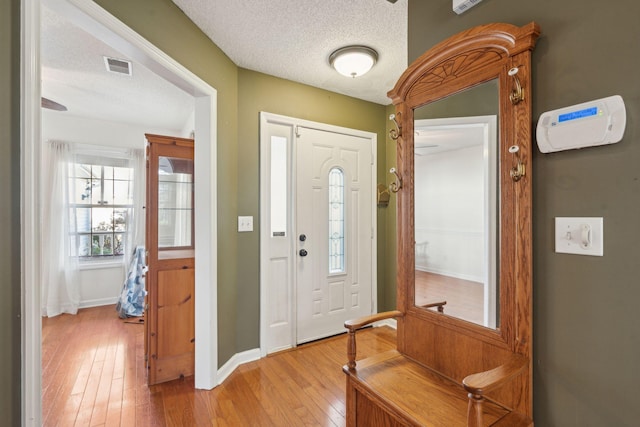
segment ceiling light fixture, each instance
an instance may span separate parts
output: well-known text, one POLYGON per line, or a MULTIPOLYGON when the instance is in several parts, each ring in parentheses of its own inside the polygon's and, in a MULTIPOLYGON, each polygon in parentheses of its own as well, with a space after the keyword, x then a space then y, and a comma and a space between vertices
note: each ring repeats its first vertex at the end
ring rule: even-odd
POLYGON ((378 59, 378 54, 374 49, 364 46, 346 46, 335 51, 330 55, 329 60, 330 65, 339 73, 345 76, 355 78, 363 75, 371 69, 378 59))

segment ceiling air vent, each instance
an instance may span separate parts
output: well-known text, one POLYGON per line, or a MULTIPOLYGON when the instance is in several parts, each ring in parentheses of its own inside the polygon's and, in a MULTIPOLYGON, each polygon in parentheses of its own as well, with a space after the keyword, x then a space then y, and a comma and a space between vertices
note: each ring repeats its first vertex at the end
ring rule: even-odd
POLYGON ((132 76, 132 64, 130 61, 113 58, 108 57, 104 57, 105 64, 108 71, 114 73, 122 74, 132 76))

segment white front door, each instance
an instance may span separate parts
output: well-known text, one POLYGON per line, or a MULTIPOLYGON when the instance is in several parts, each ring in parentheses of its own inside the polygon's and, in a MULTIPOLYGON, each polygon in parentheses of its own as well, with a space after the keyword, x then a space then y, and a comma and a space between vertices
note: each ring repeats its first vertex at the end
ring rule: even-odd
POLYGON ((295 247, 296 264, 297 328, 296 343, 302 343, 344 332, 344 321, 372 313, 372 290, 373 210, 372 177, 373 157, 371 140, 362 137, 298 126, 296 149, 296 223, 297 237, 295 247))
POLYGON ((261 153, 260 159, 261 181, 260 237, 261 255, 260 281, 261 297, 261 356, 293 347, 300 343, 344 332, 344 320, 370 314, 376 309, 376 292, 375 173, 376 134, 262 112, 260 117, 261 153))

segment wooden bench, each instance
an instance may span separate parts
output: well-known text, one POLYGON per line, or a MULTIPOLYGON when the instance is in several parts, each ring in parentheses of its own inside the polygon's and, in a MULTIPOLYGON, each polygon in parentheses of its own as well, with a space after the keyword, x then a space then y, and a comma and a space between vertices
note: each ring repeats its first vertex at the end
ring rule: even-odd
POLYGON ((344 324, 348 331, 348 363, 342 368, 347 375, 347 402, 348 426, 443 426, 452 427, 511 426, 533 426, 533 421, 529 417, 484 397, 485 393, 522 373, 527 367, 527 360, 520 356, 514 356, 511 362, 488 371, 467 376, 461 384, 422 364, 405 356, 396 350, 380 353, 356 363, 356 330, 385 319, 401 317, 402 313, 398 311, 391 311, 349 321, 344 324))
POLYGON ((401 178, 397 200, 397 310, 354 319, 345 323, 348 333, 346 375, 347 427, 359 426, 528 427, 533 426, 532 353, 531 167, 526 167, 531 157, 531 51, 540 32, 536 23, 521 27, 505 24, 489 24, 473 28, 453 36, 432 48, 414 62, 403 74, 389 95, 396 108, 391 138, 397 140, 397 169, 401 178), (437 302, 416 298, 415 229, 414 119, 432 119, 435 111, 456 114, 455 107, 468 105, 479 92, 468 98, 457 98, 470 89, 494 88, 497 82, 496 90, 499 130, 494 152, 490 153, 499 171, 494 192, 498 193, 495 202, 484 200, 498 220, 490 225, 498 239, 494 265, 486 265, 486 272, 495 269, 495 278, 485 278, 485 292, 498 289, 495 304, 484 302, 482 324, 456 317, 453 303, 446 294, 447 302, 433 296, 437 302), (391 317, 397 319, 397 349, 356 361, 356 330, 391 317), (441 100, 447 101, 433 109, 422 108, 441 100))

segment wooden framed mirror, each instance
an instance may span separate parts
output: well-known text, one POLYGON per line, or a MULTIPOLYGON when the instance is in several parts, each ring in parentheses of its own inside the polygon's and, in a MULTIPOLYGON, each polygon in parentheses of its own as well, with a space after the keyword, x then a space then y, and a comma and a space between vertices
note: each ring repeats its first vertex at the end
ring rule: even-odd
POLYGON ((505 24, 488 24, 460 33, 433 47, 409 66, 389 95, 396 108, 395 120, 398 126, 392 133, 397 139, 397 170, 403 182, 397 198, 398 238, 398 310, 404 314, 398 318, 398 351, 458 381, 470 373, 486 370, 508 361, 513 354, 524 356, 530 365, 527 372, 491 396, 525 414, 532 416, 531 362, 532 350, 531 162, 531 51, 540 32, 536 23, 521 27, 505 24), (476 293, 471 310, 452 293, 458 289, 464 298, 476 293), (441 293, 438 287, 446 278, 454 283, 441 293))

